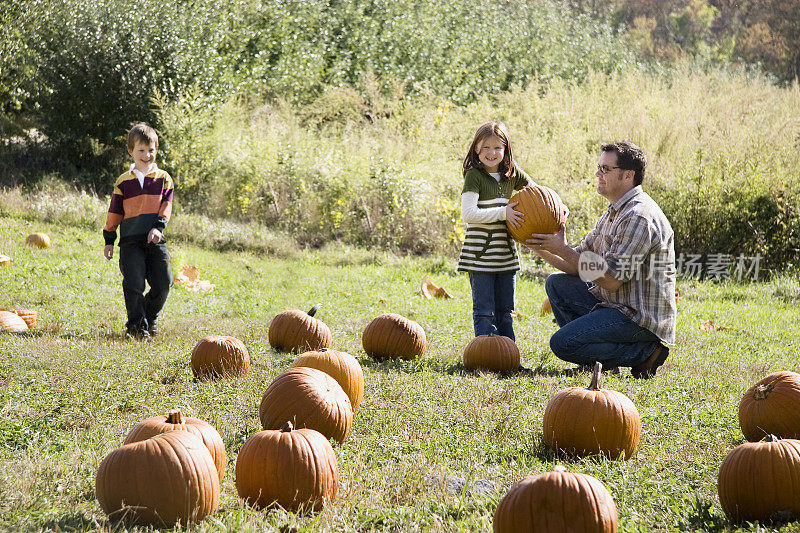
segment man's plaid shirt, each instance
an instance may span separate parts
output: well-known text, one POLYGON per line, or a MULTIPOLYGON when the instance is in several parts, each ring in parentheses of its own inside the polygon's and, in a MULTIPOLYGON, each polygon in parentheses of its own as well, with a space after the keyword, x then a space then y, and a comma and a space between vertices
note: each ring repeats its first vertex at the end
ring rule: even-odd
POLYGON ((674 344, 675 338, 676 310, 675 292, 676 278, 674 240, 674 233, 668 220, 660 208, 640 186, 636 186, 608 208, 607 212, 600 218, 595 227, 574 250, 579 253, 589 250, 603 257, 608 267, 607 273, 623 283, 617 291, 611 292, 596 285, 589 290, 601 301, 598 306, 618 309, 636 323, 654 333, 666 344, 674 344))

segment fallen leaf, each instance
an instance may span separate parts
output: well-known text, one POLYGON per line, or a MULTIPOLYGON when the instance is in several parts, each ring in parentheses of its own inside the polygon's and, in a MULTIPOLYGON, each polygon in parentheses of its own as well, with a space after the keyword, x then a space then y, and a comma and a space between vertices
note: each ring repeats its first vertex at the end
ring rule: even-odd
POLYGON ((214 289, 215 285, 211 284, 208 280, 200 280, 199 268, 195 265, 184 265, 175 277, 175 281, 179 282, 183 287, 189 290, 198 291, 196 290, 210 291, 214 289))
POLYGON ((544 316, 548 314, 552 313, 552 308, 550 303, 549 298, 545 298, 541 305, 540 310, 540 316, 544 316))
POLYGON ((526 315, 523 314, 515 310, 512 310, 510 314, 511 316, 516 317, 520 319, 524 319, 527 318, 526 315))
POLYGON ((442 287, 436 286, 431 280, 427 274, 426 274, 422 280, 420 288, 421 294, 427 299, 432 299, 433 297, 449 299, 454 298, 442 287))
POLYGON ((699 326, 701 330, 709 332, 724 330, 728 329, 728 327, 722 326, 715 324, 713 320, 707 320, 700 323, 699 326))
POLYGON ((6 266, 10 265, 11 259, 11 258, 5 255, 0 255, 0 266, 6 266))

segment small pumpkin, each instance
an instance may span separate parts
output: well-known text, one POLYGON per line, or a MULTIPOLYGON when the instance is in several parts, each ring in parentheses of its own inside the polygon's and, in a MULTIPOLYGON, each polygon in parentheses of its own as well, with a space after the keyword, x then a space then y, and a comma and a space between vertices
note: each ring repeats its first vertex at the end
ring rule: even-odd
POLYGON ((221 436, 213 426, 198 418, 184 416, 180 409, 172 409, 165 415, 160 415, 148 418, 137 423, 129 432, 124 440, 124 444, 143 441, 162 433, 180 430, 189 432, 199 437, 208 449, 214 461, 220 482, 221 483, 227 462, 227 455, 224 443, 221 436))
POLYGON ((302 351, 315 350, 331 347, 332 336, 329 328, 325 323, 314 317, 320 306, 319 304, 314 306, 306 313, 299 310, 289 310, 281 312, 273 318, 269 326, 268 335, 270 345, 277 350, 297 353, 302 351))
POLYGON ((350 433, 353 413, 350 399, 336 380, 324 372, 315 368, 298 367, 289 369, 276 377, 263 394, 259 409, 259 414, 263 429, 281 429, 286 421, 291 421, 294 427, 316 429, 328 438, 333 438, 341 444, 350 433))
POLYGON ((566 209, 557 193, 547 187, 535 185, 525 187, 517 192, 509 199, 508 203, 518 202, 514 209, 523 213, 523 219, 518 227, 514 227, 507 222, 508 231, 515 240, 523 243, 534 234, 554 234, 559 232, 561 226, 566 220, 566 209))
POLYGON ((514 341, 508 337, 500 335, 490 334, 476 336, 465 348, 463 354, 464 366, 469 370, 484 369, 499 372, 505 372, 518 369, 520 364, 520 352, 514 341))
POLYGON ((364 377, 362 368, 358 361, 350 353, 325 348, 313 351, 309 351, 299 355, 290 367, 306 367, 315 368, 328 374, 338 382, 349 398, 354 412, 358 409, 363 398, 364 388, 364 377))
POLYGON ((15 313, 8 311, 0 311, 0 329, 13 333, 18 333, 28 331, 28 327, 25 321, 15 313))
POLYGON ((8 256, 1 254, 0 255, 0 266, 9 266, 11 262, 11 258, 8 256))
POLYGON ((600 377, 603 364, 596 362, 589 388, 577 387, 570 387, 559 392, 548 402, 543 417, 543 440, 551 449, 560 450, 580 456, 602 454, 612 459, 622 458, 627 459, 633 455, 639 443, 641 432, 641 421, 639 413, 632 401, 623 393, 601 388, 600 377))
POLYGON ((30 330, 36 326, 38 314, 36 310, 13 310, 12 312, 21 318, 22 318, 30 330))
POLYGON ((781 438, 800 438, 800 374, 789 371, 779 371, 771 374, 762 379, 749 388, 739 403, 738 416, 740 426, 746 439, 752 442, 758 441, 769 433, 781 438))
POLYGON ((26 240, 26 244, 42 249, 51 247, 51 243, 50 239, 48 235, 43 233, 34 233, 27 236, 26 240))
POLYGON ((248 351, 243 342, 235 337, 222 335, 213 335, 202 338, 195 346, 191 355, 191 366, 194 376, 199 379, 203 379, 230 376, 242 376, 248 373, 250 365, 250 359, 248 351))
POLYGON ((367 326, 362 335, 362 344, 366 353, 372 357, 380 359, 387 358, 397 358, 409 360, 419 357, 425 352, 427 342, 424 329, 416 322, 394 313, 387 313, 374 318, 367 326))
POLYGON ((545 316, 548 314, 552 314, 553 312, 551 304, 548 297, 546 297, 543 301, 540 307, 540 316, 545 316))
POLYGON ((762 442, 748 442, 734 448, 721 463, 718 476, 718 493, 721 505, 728 519, 735 523, 778 520, 787 521, 800 518, 800 493, 797 489, 800 485, 800 440, 792 439, 781 439, 769 434, 762 442))
POLYGON ((252 435, 243 445, 236 459, 236 487, 239 495, 246 503, 259 509, 268 507, 276 503, 285 509, 294 510, 319 510, 325 502, 335 500, 338 491, 339 473, 337 460, 329 441, 323 434, 311 429, 294 429, 291 422, 286 422, 281 430, 264 430, 252 435))
POLYGON ((618 523, 617 509, 613 498, 601 481, 588 474, 567 472, 562 465, 557 465, 553 471, 538 475, 527 476, 511 488, 500 501, 493 518, 493 532, 498 533, 514 533, 523 531, 555 533, 564 532, 576 533, 591 532, 613 533, 617 531, 618 523))
POLYGON ((210 453, 200 438, 186 431, 171 431, 143 441, 127 444, 110 452, 101 462, 96 477, 95 489, 98 503, 111 520, 124 520, 136 524, 171 527, 177 523, 184 525, 198 521, 217 510, 220 496, 220 486, 216 468, 210 453))

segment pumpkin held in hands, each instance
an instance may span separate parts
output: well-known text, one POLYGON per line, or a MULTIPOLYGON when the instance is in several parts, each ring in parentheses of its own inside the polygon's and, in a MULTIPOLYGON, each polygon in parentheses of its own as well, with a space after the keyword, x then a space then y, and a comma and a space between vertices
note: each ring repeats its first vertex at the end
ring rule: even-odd
POLYGON ((621 392, 600 388, 600 374, 602 366, 598 361, 595 365, 591 383, 588 388, 578 387, 570 387, 559 392, 548 402, 543 417, 543 440, 551 449, 560 450, 580 456, 602 454, 612 459, 622 458, 629 459, 634 453, 639 443, 641 431, 641 421, 639 413, 632 401, 621 392))
POLYGON ((516 193, 509 199, 508 203, 518 202, 512 209, 523 213, 523 219, 518 227, 514 228, 511 224, 507 222, 508 231, 515 240, 523 243, 534 234, 554 234, 559 232, 561 225, 565 223, 567 211, 558 194, 550 188, 535 185, 525 187, 516 193))
POLYGON ((295 427, 313 429, 320 432, 327 438, 333 438, 341 444, 350 433, 353 413, 350 399, 336 380, 326 373, 315 368, 297 367, 289 369, 276 377, 263 394, 259 409, 260 420, 264 429, 281 429, 286 421, 291 421, 295 427))
POLYGON ((239 496, 255 508, 265 508, 275 503, 289 510, 319 510, 325 502, 335 499, 338 491, 339 471, 335 454, 328 439, 320 433, 311 429, 294 429, 291 422, 286 422, 281 430, 263 430, 252 435, 242 446, 236 461, 236 486, 239 496))
POLYGON ((9 311, 0 311, 0 330, 2 330, 13 333, 18 333, 28 331, 28 327, 25 321, 21 317, 14 313, 9 311))
POLYGON ((200 438, 209 451, 212 457, 221 483, 227 462, 227 455, 224 443, 221 436, 213 426, 200 419, 192 417, 185 417, 179 409, 172 409, 165 415, 154 416, 141 421, 132 428, 124 440, 124 444, 143 441, 157 435, 171 431, 186 431, 200 438))
POLYGON ((111 520, 123 520, 138 524, 170 527, 179 522, 183 526, 189 523, 198 522, 218 508, 220 494, 220 486, 216 468, 210 453, 200 438, 186 431, 170 431, 143 441, 127 444, 110 452, 102 461, 97 472, 95 488, 98 503, 111 520))
POLYGON ((306 352, 299 355, 290 367, 306 367, 315 368, 328 374, 338 382, 350 399, 353 412, 357 410, 363 398, 364 388, 364 379, 362 367, 356 359, 351 354, 327 348, 323 348, 319 350, 306 352))
POLYGON ((502 335, 489 334, 476 336, 464 349, 463 358, 464 366, 469 370, 484 369, 499 372, 505 372, 519 369, 520 360, 520 352, 514 341, 510 338, 502 335))
POLYGON ((753 385, 744 395, 739 404, 738 415, 740 426, 746 439, 751 442, 758 441, 768 434, 774 435, 781 438, 800 438, 800 374, 789 371, 781 371, 770 374, 753 385))
POLYGON ((787 521, 800 518, 800 468, 800 440, 792 439, 781 439, 769 434, 762 442, 748 442, 734 448, 721 463, 718 476, 718 494, 721 505, 728 519, 735 523, 778 520, 787 521))
POLYGON ((242 376, 248 373, 250 365, 250 359, 248 351, 243 342, 235 337, 220 335, 214 335, 202 338, 193 349, 191 356, 191 366, 194 376, 201 379, 230 376, 242 376))
POLYGON ((296 309, 284 311, 275 316, 270 323, 268 335, 270 345, 277 350, 296 353, 305 351, 331 347, 332 337, 330 330, 326 324, 314 316, 320 306, 315 304, 307 313, 296 309))
POLYGON ((42 249, 43 248, 51 248, 51 243, 50 239, 48 235, 43 233, 34 233, 27 236, 26 240, 26 244, 42 249))
POLYGON ((562 532, 587 532, 612 533, 617 531, 618 522, 617 509, 613 498, 601 481, 588 474, 568 472, 559 464, 552 472, 526 477, 512 487, 499 503, 494 515, 493 528, 494 533, 539 532, 557 533, 562 532))
POLYGON ((397 358, 409 360, 422 356, 426 348, 426 337, 423 328, 417 323, 398 314, 390 313, 378 316, 369 323, 362 334, 362 344, 366 353, 376 359, 389 358, 397 358))

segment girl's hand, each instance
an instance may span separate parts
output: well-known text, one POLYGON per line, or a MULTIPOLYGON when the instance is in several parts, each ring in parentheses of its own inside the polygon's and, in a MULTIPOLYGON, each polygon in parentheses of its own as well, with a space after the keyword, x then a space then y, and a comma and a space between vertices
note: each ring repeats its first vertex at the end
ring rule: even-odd
POLYGON ((519 228, 524 218, 524 214, 520 211, 517 211, 512 208, 519 203, 516 201, 507 204, 506 209, 506 221, 514 228, 519 228))

